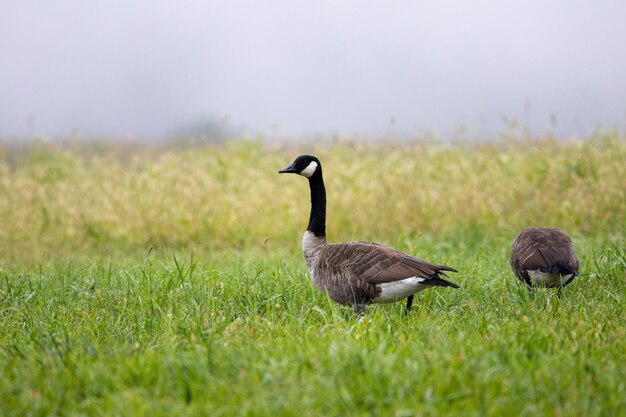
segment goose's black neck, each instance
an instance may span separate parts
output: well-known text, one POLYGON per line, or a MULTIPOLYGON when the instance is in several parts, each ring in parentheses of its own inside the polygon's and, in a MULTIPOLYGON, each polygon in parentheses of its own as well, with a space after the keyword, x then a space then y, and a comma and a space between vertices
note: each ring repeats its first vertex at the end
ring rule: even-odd
POLYGON ((307 230, 311 232, 318 237, 325 237, 326 201, 326 192, 321 170, 319 170, 309 178, 309 182, 311 194, 311 209, 310 218, 307 230))

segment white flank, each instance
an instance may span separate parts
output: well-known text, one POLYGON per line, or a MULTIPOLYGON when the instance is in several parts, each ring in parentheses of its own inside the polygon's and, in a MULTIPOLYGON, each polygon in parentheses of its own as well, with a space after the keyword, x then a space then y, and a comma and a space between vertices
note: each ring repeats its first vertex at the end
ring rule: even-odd
POLYGON ((558 274, 552 274, 545 272, 543 272, 538 269, 536 270, 529 270, 527 271, 534 285, 538 286, 549 287, 555 287, 563 285, 569 282, 573 278, 573 274, 562 275, 558 274))
POLYGON ((299 173, 299 174, 308 178, 312 176, 315 172, 317 168, 318 164, 317 162, 313 161, 311 161, 308 166, 299 173))
POLYGON ((387 303, 399 301, 413 294, 426 288, 426 285, 421 284, 426 280, 423 278, 415 277, 411 277, 403 280, 379 284, 379 288, 381 289, 381 293, 372 301, 375 303, 387 303))

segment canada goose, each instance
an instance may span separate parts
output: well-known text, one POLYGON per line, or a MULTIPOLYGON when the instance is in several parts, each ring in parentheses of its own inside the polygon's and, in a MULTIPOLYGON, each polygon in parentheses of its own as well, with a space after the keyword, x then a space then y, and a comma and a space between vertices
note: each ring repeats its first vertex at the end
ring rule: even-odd
POLYGON ((571 238, 561 230, 556 228, 527 228, 522 231, 513 242, 510 255, 510 263, 513 271, 518 278, 527 285, 529 289, 535 286, 546 287, 561 287, 570 283, 578 273, 579 263, 575 255, 571 238))
POLYGON ((301 155, 291 165, 277 172, 294 173, 308 178, 311 194, 311 209, 309 223, 302 242, 302 248, 312 281, 316 288, 340 304, 352 306, 357 314, 363 314, 367 303, 389 303, 407 298, 406 312, 410 312, 414 293, 432 286, 460 288, 455 284, 442 279, 440 275, 445 275, 444 271, 459 272, 454 268, 430 263, 405 254, 390 247, 378 243, 356 242, 333 244, 327 243, 325 230, 326 210, 326 194, 320 161, 313 155, 301 155))

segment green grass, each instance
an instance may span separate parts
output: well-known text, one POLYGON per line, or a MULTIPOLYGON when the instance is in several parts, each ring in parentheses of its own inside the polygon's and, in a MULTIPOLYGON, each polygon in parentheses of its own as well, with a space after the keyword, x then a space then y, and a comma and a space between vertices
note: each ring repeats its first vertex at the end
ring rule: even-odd
POLYGON ((314 149, 235 142, 212 148, 156 151, 141 147, 124 156, 113 146, 75 148, 46 144, 4 152, 0 196, 0 396, 2 416, 38 416, 307 415, 474 416, 502 415, 593 416, 622 415, 626 409, 626 251, 624 238, 626 147, 623 137, 610 136, 579 141, 459 145, 325 145, 314 149), (372 238, 429 260, 453 266, 461 271, 450 279, 462 286, 459 290, 439 288, 419 293, 410 316, 402 315, 402 303, 372 306, 364 319, 330 301, 311 286, 298 244, 308 217, 308 189, 303 178, 277 176, 276 172, 304 150, 321 155, 329 191, 329 238, 334 241, 372 238), (540 289, 533 297, 513 276, 508 264, 508 250, 515 233, 530 223, 560 226, 572 234, 581 265, 581 276, 561 292, 540 289), (544 192, 533 191, 536 184, 544 184, 544 192))

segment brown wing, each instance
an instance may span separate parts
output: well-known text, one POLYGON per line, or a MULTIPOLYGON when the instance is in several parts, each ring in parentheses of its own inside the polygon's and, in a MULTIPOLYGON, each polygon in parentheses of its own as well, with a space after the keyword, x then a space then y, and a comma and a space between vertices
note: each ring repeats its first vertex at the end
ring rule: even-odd
POLYGON ((370 302, 380 291, 376 286, 360 278, 351 271, 350 266, 353 260, 345 258, 349 252, 345 246, 347 244, 335 244, 333 245, 326 245, 321 251, 313 267, 315 276, 322 277, 320 280, 322 288, 318 287, 322 292, 327 291, 333 300, 342 304, 351 305, 370 302))
POLYGON ((369 284, 377 284, 396 281, 416 276, 423 278, 437 278, 440 271, 447 271, 458 272, 453 268, 429 263, 414 257, 409 256, 399 251, 381 244, 365 242, 354 242, 328 246, 335 254, 334 258, 338 264, 352 275, 369 284))
POLYGON ((571 270, 573 274, 578 272, 579 263, 575 255, 571 238, 560 229, 552 228, 529 228, 522 231, 516 238, 513 243, 510 255, 510 263, 513 271, 518 278, 529 285, 531 284, 527 271, 539 269, 546 272, 555 268, 571 270))

